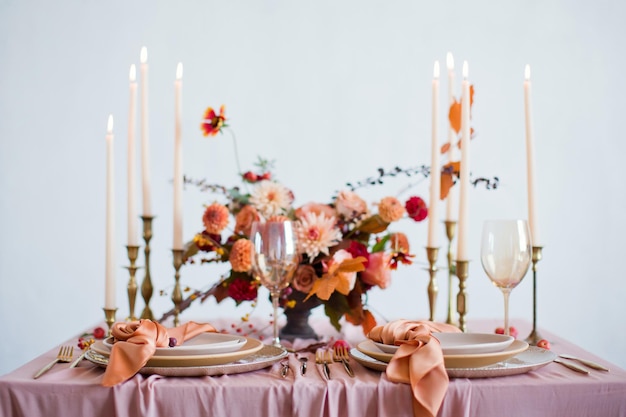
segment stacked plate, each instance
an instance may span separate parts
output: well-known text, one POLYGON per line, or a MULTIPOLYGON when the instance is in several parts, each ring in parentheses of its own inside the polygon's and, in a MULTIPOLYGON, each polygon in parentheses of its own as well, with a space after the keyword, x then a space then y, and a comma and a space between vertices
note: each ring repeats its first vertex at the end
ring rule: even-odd
MULTIPOLYGON (((252 338, 216 333, 202 333, 179 346, 158 348, 153 356, 139 372, 145 374, 157 374, 171 376, 215 375, 244 372, 263 368, 270 365, 286 356, 287 352, 282 349, 264 345, 261 341, 252 338)), ((101 366, 107 366, 114 340, 110 338, 102 341, 98 341, 91 346, 86 356, 88 360, 101 366)))
MULTIPOLYGON (((552 352, 533 347, 529 347, 528 343, 504 335, 480 333, 433 333, 433 337, 439 340, 443 352, 446 369, 450 377, 465 377, 470 378, 511 375, 528 372, 550 363, 556 356, 552 352)), ((399 347, 394 345, 388 345, 366 340, 358 344, 356 348, 351 350, 351 356, 362 365, 375 370, 383 371, 399 347)))

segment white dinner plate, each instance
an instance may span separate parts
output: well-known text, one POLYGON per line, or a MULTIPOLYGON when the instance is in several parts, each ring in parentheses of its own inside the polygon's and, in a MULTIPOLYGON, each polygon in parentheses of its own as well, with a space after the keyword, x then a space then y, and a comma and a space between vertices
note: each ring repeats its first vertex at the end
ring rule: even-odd
MULTIPOLYGON (((507 348, 499 352, 480 353, 470 354, 448 355, 444 354, 444 360, 446 368, 470 368, 486 366, 501 361, 505 360, 522 352, 528 348, 528 343, 518 340, 514 340, 507 348)), ((391 360, 394 354, 384 352, 375 345, 373 341, 368 339, 357 344, 357 349, 366 355, 387 363, 391 360)))
MULTIPOLYGON (((539 369, 550 363, 556 358, 556 354, 551 351, 532 346, 524 351, 510 358, 488 366, 482 367, 456 368, 445 368, 450 378, 476 378, 497 377, 522 374, 539 369)), ((367 368, 379 371, 386 371, 387 363, 373 358, 366 355, 354 347, 350 352, 351 357, 359 363, 367 368)))
MULTIPOLYGON (((203 355, 198 354, 194 355, 168 356, 154 356, 147 362, 146 366, 151 367, 183 367, 198 366, 219 365, 235 361, 252 354, 262 349, 264 345, 261 341, 250 338, 246 338, 246 343, 239 350, 232 352, 219 353, 203 355)), ((104 345, 103 341, 97 341, 89 348, 99 354, 108 358, 110 355, 111 349, 104 345)))
MULTIPOLYGON (((220 333, 206 332, 198 335, 191 339, 187 340, 181 345, 170 347, 156 347, 155 356, 161 357, 172 356, 181 356, 204 355, 232 352, 241 349, 247 342, 245 337, 220 333)), ((113 345, 113 337, 103 340, 103 344, 110 349, 113 345)))
MULTIPOLYGON (((288 355, 287 351, 273 346, 263 345, 261 349, 257 352, 246 356, 236 361, 230 363, 213 365, 182 367, 175 366, 161 367, 151 367, 147 366, 139 370, 139 373, 146 375, 181 376, 206 376, 234 374, 253 371, 267 367, 282 359, 288 355)), ((109 358, 90 349, 84 357, 91 362, 102 367, 107 367, 109 358)))
MULTIPOLYGON (((512 344, 514 340, 513 336, 485 333, 432 333, 432 336, 438 339, 441 345, 444 355, 472 354, 479 353, 486 353, 502 351, 512 344)), ((377 342, 373 342, 380 350, 386 353, 394 354, 397 350, 399 346, 386 344, 377 342)))

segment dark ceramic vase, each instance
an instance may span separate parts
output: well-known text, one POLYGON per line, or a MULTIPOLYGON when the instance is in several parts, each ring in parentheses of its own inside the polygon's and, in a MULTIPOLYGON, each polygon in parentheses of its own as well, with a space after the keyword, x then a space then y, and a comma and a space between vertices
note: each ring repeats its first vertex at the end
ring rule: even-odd
POLYGON ((285 308, 284 313, 287 319, 286 325, 280 331, 279 338, 291 341, 297 338, 306 339, 314 339, 318 341, 319 337, 315 332, 308 322, 311 310, 321 305, 321 301, 315 295, 304 302, 307 294, 294 290, 288 298, 296 301, 294 308, 285 308))

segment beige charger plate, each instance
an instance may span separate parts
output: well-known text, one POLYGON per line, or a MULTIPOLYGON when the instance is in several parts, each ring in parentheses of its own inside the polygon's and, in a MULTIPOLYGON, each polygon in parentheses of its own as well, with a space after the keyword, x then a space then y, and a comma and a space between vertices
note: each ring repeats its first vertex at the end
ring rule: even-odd
MULTIPOLYGON (((246 344, 239 350, 232 352, 214 354, 202 355, 170 356, 153 356, 146 364, 147 367, 182 367, 203 366, 218 365, 236 361, 254 353, 262 349, 264 345, 261 341, 251 338, 246 338, 246 344)), ((111 350, 101 341, 96 341, 90 349, 99 354, 107 358, 109 357, 111 350)))
MULTIPOLYGON (((449 355, 444 355, 445 368, 475 368, 490 365, 510 358, 524 351, 529 347, 528 343, 516 339, 511 345, 499 352, 481 353, 477 354, 449 355)), ((386 353, 376 346, 373 341, 368 339, 357 344, 357 349, 366 355, 383 362, 388 363, 394 354, 386 353)))

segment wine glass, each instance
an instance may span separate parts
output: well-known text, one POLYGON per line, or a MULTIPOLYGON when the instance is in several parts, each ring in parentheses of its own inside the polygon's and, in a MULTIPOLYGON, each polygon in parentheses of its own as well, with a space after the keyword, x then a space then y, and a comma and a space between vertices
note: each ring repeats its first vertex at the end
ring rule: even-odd
POLYGON ((504 333, 509 336, 509 296, 512 289, 516 287, 527 273, 531 260, 531 246, 529 229, 526 220, 489 220, 484 222, 482 234, 481 253, 481 262, 484 270, 494 285, 500 289, 504 296, 504 333))
POLYGON ((274 312, 273 327, 273 346, 281 347, 278 331, 277 319, 278 313, 278 303, 281 290, 288 286, 298 265, 299 259, 297 248, 297 242, 292 221, 277 222, 273 220, 265 223, 253 222, 250 238, 253 244, 252 259, 252 272, 256 277, 270 292, 274 312))

